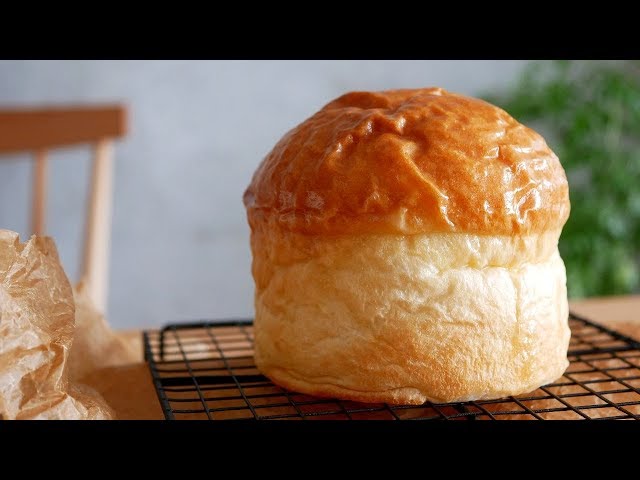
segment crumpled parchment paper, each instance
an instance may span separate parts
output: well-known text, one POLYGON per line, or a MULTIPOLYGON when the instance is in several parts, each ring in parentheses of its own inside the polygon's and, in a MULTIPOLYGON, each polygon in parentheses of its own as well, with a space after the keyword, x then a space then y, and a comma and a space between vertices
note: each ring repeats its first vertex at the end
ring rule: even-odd
POLYGON ((105 367, 113 367, 142 362, 141 346, 114 332, 104 317, 95 307, 89 296, 85 283, 81 280, 74 288, 75 312, 75 325, 74 338, 69 357, 69 377, 71 381, 79 381, 91 385, 91 381, 87 379, 87 375, 105 367))
MULTIPOLYGON (((88 387, 70 380, 69 356, 76 333, 91 331, 92 327, 86 327, 96 316, 83 317, 85 328, 75 332, 75 305, 73 291, 60 263, 55 245, 51 238, 34 236, 22 244, 17 233, 0 229, 0 417, 4 419, 113 419, 115 414, 99 394, 88 387)), ((91 346, 75 353, 74 377, 80 376, 98 362, 91 346), (83 364, 86 360, 89 366, 83 364)), ((81 333, 78 345, 92 345, 81 333)))

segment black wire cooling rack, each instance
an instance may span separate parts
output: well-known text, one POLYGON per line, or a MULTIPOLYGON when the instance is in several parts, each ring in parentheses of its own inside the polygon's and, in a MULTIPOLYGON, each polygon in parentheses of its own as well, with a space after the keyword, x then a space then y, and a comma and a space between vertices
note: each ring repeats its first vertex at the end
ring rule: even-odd
POLYGON ((285 390, 275 385, 259 373, 253 361, 253 329, 251 320, 170 324, 159 331, 143 332, 145 354, 162 408, 167 419, 226 420, 230 419, 349 420, 363 419, 416 420, 442 419, 446 420, 557 419, 640 419, 640 343, 626 336, 570 313, 571 340, 569 351, 570 366, 561 379, 526 395, 495 400, 442 404, 427 403, 419 406, 409 405, 365 404, 334 399, 318 398, 285 390))

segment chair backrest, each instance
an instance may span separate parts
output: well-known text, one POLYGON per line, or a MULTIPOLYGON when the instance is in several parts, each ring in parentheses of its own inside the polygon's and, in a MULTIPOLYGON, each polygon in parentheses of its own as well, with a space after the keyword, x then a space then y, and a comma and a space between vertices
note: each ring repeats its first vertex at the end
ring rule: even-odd
POLYGON ((112 141, 127 134, 127 109, 121 105, 104 105, 55 108, 26 108, 0 109, 0 154, 27 152, 33 152, 34 171, 32 191, 31 228, 33 234, 44 235, 47 198, 47 153, 51 149, 82 144, 94 144, 94 150, 81 265, 81 280, 86 282, 89 293, 95 305, 102 313, 106 313, 111 221, 112 189, 112 141))

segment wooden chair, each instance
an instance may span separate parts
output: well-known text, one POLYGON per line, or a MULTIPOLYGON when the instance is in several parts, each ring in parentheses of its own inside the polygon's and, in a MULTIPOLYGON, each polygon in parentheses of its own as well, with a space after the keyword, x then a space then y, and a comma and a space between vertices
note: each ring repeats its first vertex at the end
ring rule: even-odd
POLYGON ((48 151, 54 148, 91 143, 95 148, 90 183, 81 266, 81 279, 87 283, 89 293, 96 307, 100 312, 105 313, 107 297, 112 195, 112 143, 114 139, 124 136, 127 130, 127 111, 123 105, 103 105, 37 109, 28 108, 0 110, 0 154, 24 152, 32 152, 34 164, 31 215, 31 233, 39 235, 45 234, 45 220, 47 200, 47 189, 48 151))

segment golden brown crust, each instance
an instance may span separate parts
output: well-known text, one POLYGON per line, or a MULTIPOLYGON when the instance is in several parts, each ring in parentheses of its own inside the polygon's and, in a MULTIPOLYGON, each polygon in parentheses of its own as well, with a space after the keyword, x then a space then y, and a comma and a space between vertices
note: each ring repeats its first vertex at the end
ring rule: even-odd
POLYGON ((244 196, 250 224, 275 219, 282 229, 308 234, 461 232, 496 235, 524 235, 562 228, 568 217, 569 203, 566 176, 557 158, 540 135, 519 123, 501 109, 480 100, 449 93, 439 88, 349 93, 338 98, 284 136, 262 162, 244 196))

